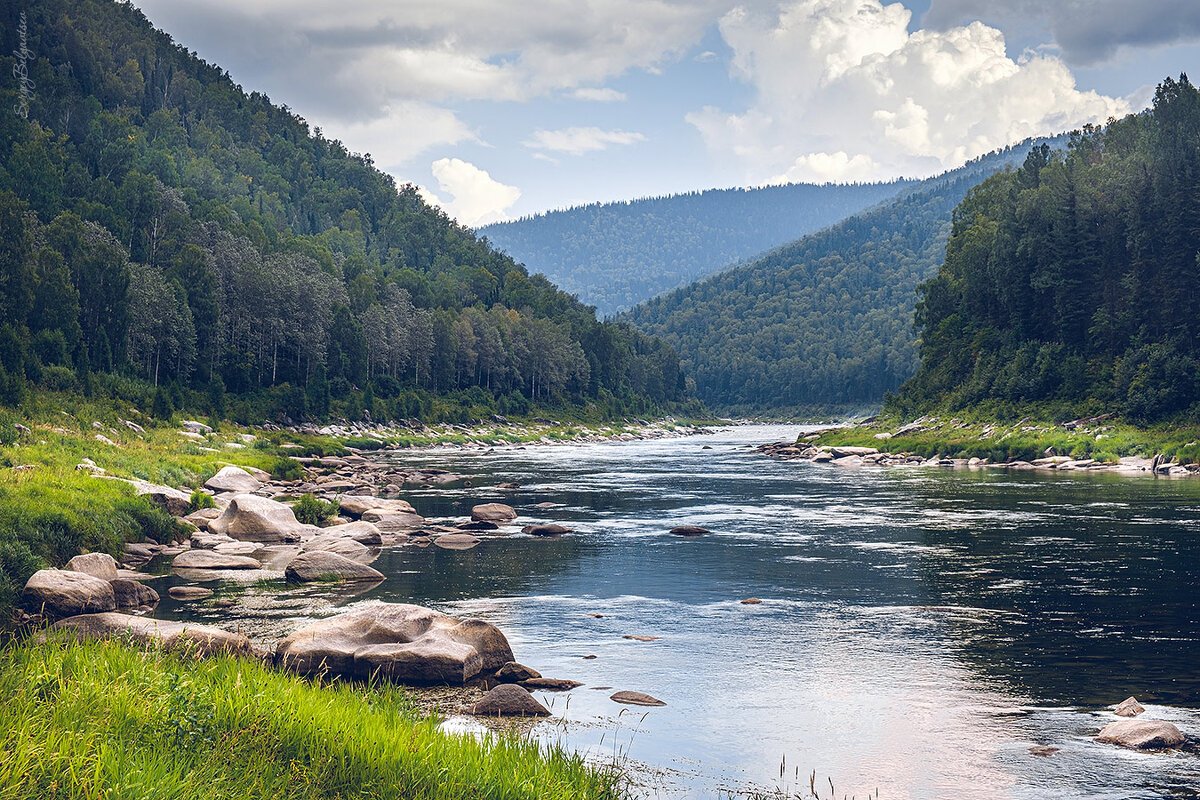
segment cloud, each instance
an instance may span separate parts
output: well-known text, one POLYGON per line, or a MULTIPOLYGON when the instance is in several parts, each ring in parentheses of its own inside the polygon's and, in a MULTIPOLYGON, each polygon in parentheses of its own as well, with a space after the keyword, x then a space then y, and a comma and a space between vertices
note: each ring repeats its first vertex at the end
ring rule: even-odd
POLYGON ((1200 40, 1200 3, 1193 0, 1051 0, 933 0, 922 24, 937 28, 946 28, 974 20, 985 20, 1028 35, 1050 35, 1068 63, 1076 65, 1091 65, 1110 60, 1123 47, 1142 47, 1168 45, 1200 40))
POLYGON ((575 99, 586 101, 607 103, 610 102, 622 102, 627 100, 627 95, 617 90, 609 88, 580 88, 574 90, 570 95, 575 99))
POLYGON ((395 173, 419 154, 435 146, 458 144, 465 141, 479 142, 477 135, 451 111, 429 104, 413 102, 401 102, 382 109, 382 116, 367 121, 345 121, 334 118, 323 124, 323 132, 327 137, 341 139, 351 150, 371 154, 376 165, 386 171, 395 173))
POLYGON ((507 210, 522 196, 519 188, 501 183, 492 178, 488 172, 468 162, 455 158, 443 158, 432 162, 431 171, 442 192, 450 195, 452 199, 447 201, 425 188, 418 190, 426 200, 443 208, 449 215, 468 227, 476 227, 505 219, 507 210))
POLYGON ((733 75, 751 84, 756 94, 749 107, 737 114, 708 106, 687 116, 715 155, 740 161, 750 183, 783 179, 824 181, 929 174, 1028 137, 1055 133, 1129 111, 1124 101, 1078 90, 1066 64, 1050 55, 1028 54, 1015 61, 1007 55, 1003 33, 978 22, 941 31, 919 30, 909 34, 910 12, 898 3, 884 5, 878 0, 790 0, 771 13, 740 8, 723 16, 719 28, 732 53, 733 75))
POLYGON ((573 127, 559 130, 536 130, 531 139, 525 142, 525 146, 533 150, 557 152, 576 156, 607 149, 611 145, 625 146, 645 141, 646 137, 642 133, 617 130, 605 130, 595 127, 573 127))

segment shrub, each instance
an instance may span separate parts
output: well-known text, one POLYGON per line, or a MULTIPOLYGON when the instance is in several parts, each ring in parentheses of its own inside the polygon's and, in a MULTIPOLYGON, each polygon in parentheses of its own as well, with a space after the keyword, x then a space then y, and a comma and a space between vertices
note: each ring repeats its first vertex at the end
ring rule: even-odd
POLYGON ((43 386, 53 391, 66 392, 78 390, 78 381, 75 372, 68 367, 56 365, 42 367, 40 381, 43 386))
POLYGON ((304 524, 318 525, 333 517, 338 512, 338 505, 321 499, 311 494, 304 494, 293 506, 293 510, 298 521, 304 524))
POLYGON ((299 462, 287 457, 278 457, 272 465, 269 471, 274 479, 282 481, 287 480, 296 480, 303 477, 303 470, 299 462))
POLYGON ((209 494, 197 489, 190 494, 188 509, 190 514, 199 510, 217 507, 214 498, 209 494))

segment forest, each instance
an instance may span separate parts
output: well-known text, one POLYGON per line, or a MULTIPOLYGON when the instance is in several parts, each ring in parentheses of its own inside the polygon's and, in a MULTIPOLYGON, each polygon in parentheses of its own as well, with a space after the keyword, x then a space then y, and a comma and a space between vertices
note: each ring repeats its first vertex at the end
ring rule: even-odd
POLYGON ((600 323, 592 309, 494 249, 375 167, 369 155, 354 154, 260 92, 246 93, 223 71, 176 44, 131 5, 110 0, 44 0, 27 8, 25 55, 17 56, 18 7, 7 3, 0 14, 5 73, 22 57, 31 89, 26 97, 9 87, 0 101, 0 302, 0 403, 18 403, 29 386, 105 392, 167 412, 182 402, 245 422, 326 417, 331 413, 392 418, 466 417, 486 413, 523 414, 537 407, 585 407, 602 414, 646 413, 684 399, 685 382, 673 349, 621 323, 600 323))
POLYGON ((727 414, 815 413, 873 407, 910 377, 919 365, 912 320, 918 285, 935 274, 945 252, 953 210, 970 188, 995 172, 1020 162, 1033 145, 1029 140, 903 190, 897 198, 767 254, 747 264, 674 291, 636 307, 625 316, 644 332, 664 338, 677 349, 689 374, 695 378, 700 399, 727 414))
POLYGON ((1073 133, 1065 153, 1035 147, 1018 170, 998 174, 975 188, 955 211, 944 263, 934 278, 923 285, 916 318, 921 336, 919 372, 891 402, 897 410, 913 411, 940 406, 955 408, 984 403, 1014 407, 1032 403, 1120 414, 1139 424, 1195 416, 1200 385, 1200 208, 1200 91, 1183 76, 1158 85, 1151 110, 1073 133))
POLYGON ((864 209, 892 198, 914 182, 902 180, 870 184, 802 184, 713 190, 611 203, 599 203, 541 214, 484 227, 480 231, 494 245, 597 308, 602 315, 613 314, 837 222, 864 209))

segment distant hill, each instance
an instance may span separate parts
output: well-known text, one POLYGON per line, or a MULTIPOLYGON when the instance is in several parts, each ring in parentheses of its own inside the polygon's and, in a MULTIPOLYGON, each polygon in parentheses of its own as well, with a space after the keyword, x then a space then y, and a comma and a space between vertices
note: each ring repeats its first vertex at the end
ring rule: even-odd
POLYGON ((485 227, 478 232, 534 273, 542 273, 562 289, 597 307, 599 314, 610 315, 817 230, 891 198, 912 184, 909 180, 886 183, 835 185, 796 184, 746 189, 723 189, 613 203, 595 204, 546 213, 485 227))
POLYGON ((674 345, 697 386, 697 394, 712 407, 734 414, 874 406, 913 374, 918 364, 912 321, 918 285, 935 274, 943 259, 953 210, 971 188, 996 172, 1021 163, 1035 143, 1028 141, 902 189, 893 200, 766 254, 756 260, 646 302, 626 315, 637 327, 674 345))

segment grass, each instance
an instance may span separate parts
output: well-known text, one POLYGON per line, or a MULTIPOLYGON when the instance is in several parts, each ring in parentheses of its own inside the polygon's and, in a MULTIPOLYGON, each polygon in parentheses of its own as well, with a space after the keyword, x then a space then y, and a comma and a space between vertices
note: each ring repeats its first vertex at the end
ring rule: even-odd
POLYGON ((907 421, 893 416, 880 417, 871 423, 825 431, 810 442, 817 445, 867 446, 893 453, 909 453, 923 457, 986 458, 993 461, 1032 460, 1043 457, 1049 449, 1056 455, 1110 462, 1126 456, 1152 457, 1159 454, 1183 464, 1200 462, 1200 425, 1164 425, 1140 427, 1114 419, 1094 420, 1070 428, 1059 422, 1033 416, 1004 421, 969 411, 922 418, 922 430, 879 439, 879 434, 895 434, 907 421))
POLYGON ((81 642, 55 637, 44 643, 24 642, 0 651, 0 800, 193 800, 311 800, 363 798, 433 800, 444 798, 619 798, 616 773, 591 767, 581 758, 513 736, 466 737, 439 732, 437 720, 418 713, 399 688, 388 686, 322 685, 270 670, 255 662, 227 657, 199 661, 182 654, 135 648, 116 642, 81 642))

